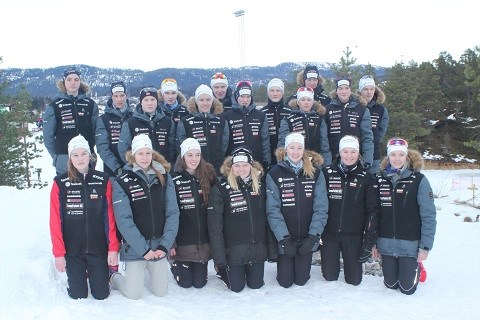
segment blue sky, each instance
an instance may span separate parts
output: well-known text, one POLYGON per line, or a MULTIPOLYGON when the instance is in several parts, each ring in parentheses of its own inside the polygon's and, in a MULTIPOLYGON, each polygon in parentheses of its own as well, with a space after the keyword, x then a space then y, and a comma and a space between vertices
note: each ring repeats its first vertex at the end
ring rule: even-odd
POLYGON ((40 68, 71 64, 86 64, 95 66, 140 69, 146 71, 167 67, 181 68, 188 67, 210 68, 217 67, 237 67, 241 64, 239 38, 241 21, 233 15, 234 10, 244 9, 245 61, 246 66, 272 66, 284 62, 338 62, 348 45, 358 63, 370 63, 387 67, 399 61, 407 62, 413 59, 417 62, 430 61, 436 58, 441 51, 448 51, 457 61, 465 50, 480 45, 477 16, 480 6, 477 1, 459 0, 407 0, 394 2, 375 0, 318 1, 314 0, 281 2, 269 0, 219 0, 135 1, 91 0, 73 1, 51 0, 15 0, 2 4, 0 12, 0 56, 4 56, 1 67, 40 68))

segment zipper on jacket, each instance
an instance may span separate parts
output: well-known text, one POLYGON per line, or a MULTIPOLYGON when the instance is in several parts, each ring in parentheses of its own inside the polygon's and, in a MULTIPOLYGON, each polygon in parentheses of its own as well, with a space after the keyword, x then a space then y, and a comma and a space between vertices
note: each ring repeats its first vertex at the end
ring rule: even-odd
POLYGON ((84 209, 85 231, 85 252, 88 253, 89 253, 89 240, 88 242, 89 237, 88 222, 88 217, 87 202, 86 204, 87 198, 87 184, 86 179, 87 175, 85 175, 82 177, 83 183, 83 202, 84 206, 83 211, 84 209))
POLYGON ((310 138, 309 123, 309 119, 308 114, 304 114, 303 121, 302 120, 303 124, 305 133, 305 144, 306 148, 308 146, 310 150, 310 138))
POLYGON ((254 239, 254 231, 253 222, 252 211, 253 211, 251 207, 250 194, 249 190, 250 188, 245 185, 244 184, 242 188, 245 192, 247 203, 247 205, 249 209, 248 211, 249 213, 250 222, 251 236, 250 234, 253 243, 255 242, 254 239))
POLYGON ((193 176, 191 177, 192 185, 192 190, 193 194, 192 195, 194 199, 195 203, 195 213, 197 220, 197 243, 201 243, 201 231, 200 212, 199 208, 200 204, 198 202, 197 204, 198 194, 197 181, 195 177, 193 176))
POLYGON ((75 126, 77 134, 78 136, 80 133, 79 129, 79 125, 77 109, 76 99, 74 99, 73 102, 73 111, 75 119, 76 126, 75 124, 75 126))
POLYGON ((393 218, 392 216, 393 222, 393 238, 396 239, 396 222, 395 197, 395 188, 396 182, 395 185, 392 185, 392 205, 392 210, 393 218))
POLYGON ((211 162, 211 158, 209 147, 209 137, 208 133, 209 123, 209 119, 207 115, 208 114, 204 114, 205 118, 205 120, 203 123, 203 129, 205 136, 206 142, 206 146, 205 150, 206 152, 206 156, 205 158, 210 160, 209 162, 211 162))
POLYGON ((150 239, 155 239, 155 224, 153 208, 151 193, 150 186, 148 182, 145 184, 147 185, 147 189, 149 201, 150 207, 150 211, 152 222, 152 238, 150 239))
MULTIPOLYGON (((300 206, 296 206, 297 208, 298 227, 298 235, 302 234, 301 233, 301 217, 300 206)), ((295 173, 295 184, 297 188, 297 193, 295 196, 299 198, 301 190, 300 189, 299 182, 299 178, 298 178, 300 171, 297 173, 299 174, 295 173)), ((312 195, 313 197, 313 194, 312 195)))
POLYGON ((346 178, 346 176, 345 174, 344 183, 342 199, 342 206, 341 211, 339 224, 338 229, 337 231, 340 232, 342 231, 343 218, 344 212, 344 206, 347 193, 347 184, 349 181, 350 180, 346 178))

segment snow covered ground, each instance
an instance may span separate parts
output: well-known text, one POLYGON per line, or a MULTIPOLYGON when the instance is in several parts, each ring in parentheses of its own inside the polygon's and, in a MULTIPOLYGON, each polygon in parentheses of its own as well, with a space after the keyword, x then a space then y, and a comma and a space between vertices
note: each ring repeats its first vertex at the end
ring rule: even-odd
MULTIPOLYGON (((48 222, 49 216, 49 188, 22 191, 7 187, 0 187, 0 242, 5 248, 0 266, 0 319, 223 319, 227 318, 238 319, 390 319, 394 320, 415 319, 480 319, 480 304, 478 293, 480 286, 480 223, 462 222, 467 215, 474 220, 480 210, 467 206, 458 205, 455 201, 472 199, 472 190, 467 189, 473 181, 480 186, 480 170, 460 170, 455 171, 425 171, 435 194, 442 196, 436 199, 438 225, 434 247, 425 265, 428 272, 427 282, 420 284, 414 296, 407 296, 384 287, 381 277, 366 275, 358 287, 347 285, 341 276, 337 282, 326 282, 321 275, 320 267, 314 266, 308 283, 303 287, 294 286, 288 289, 280 288, 275 279, 275 264, 266 263, 265 286, 258 290, 246 289, 240 293, 230 292, 214 275, 213 266, 210 262, 208 285, 201 289, 184 289, 177 286, 173 278, 169 276, 169 290, 166 296, 160 299, 146 290, 142 299, 137 301, 129 300, 115 289, 105 301, 97 301, 92 298, 76 301, 69 298, 63 280, 54 278, 48 222)), ((43 168, 42 179, 49 181, 53 180, 54 172, 48 153, 44 152, 43 157, 36 160, 35 166, 43 168)))

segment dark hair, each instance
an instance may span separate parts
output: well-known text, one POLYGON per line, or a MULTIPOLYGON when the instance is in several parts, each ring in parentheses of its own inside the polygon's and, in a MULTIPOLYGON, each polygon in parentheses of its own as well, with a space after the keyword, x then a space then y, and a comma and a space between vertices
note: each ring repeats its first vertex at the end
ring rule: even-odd
MULTIPOLYGON (((215 177, 215 172, 213 166, 209 163, 205 161, 202 156, 200 160, 199 164, 195 170, 194 176, 198 179, 200 187, 203 193, 203 198, 205 206, 208 202, 209 195, 212 187, 215 183, 216 178, 215 177)), ((182 167, 184 170, 188 169, 184 157, 181 157, 181 161, 182 167)))

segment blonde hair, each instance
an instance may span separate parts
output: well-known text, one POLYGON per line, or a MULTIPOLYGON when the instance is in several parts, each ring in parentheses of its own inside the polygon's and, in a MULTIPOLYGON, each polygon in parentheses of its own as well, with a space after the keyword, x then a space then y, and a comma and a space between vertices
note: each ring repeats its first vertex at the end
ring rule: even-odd
MULTIPOLYGON (((239 190, 238 181, 237 183, 237 178, 233 173, 231 168, 232 164, 232 157, 230 156, 225 159, 221 168, 221 172, 227 179, 228 183, 232 189, 236 191, 239 190)), ((263 173, 263 168, 258 161, 252 161, 250 175, 252 179, 252 188, 255 193, 260 193, 260 180, 263 173)))
MULTIPOLYGON (((158 152, 154 150, 152 150, 152 162, 154 161, 158 162, 159 163, 164 167, 166 172, 170 171, 171 166, 165 158, 158 152)), ((155 173, 160 182, 163 187, 166 183, 164 175, 159 171, 152 166, 152 163, 150 163, 149 168, 150 168, 155 171, 155 173)), ((134 155, 131 150, 130 150, 126 152, 126 157, 127 163, 133 166, 135 163, 135 159, 134 155)))

